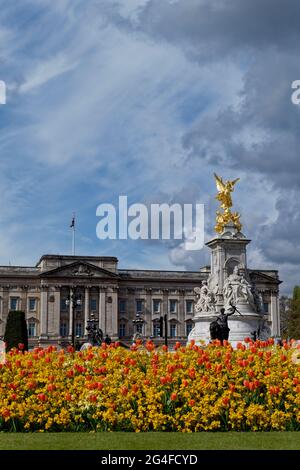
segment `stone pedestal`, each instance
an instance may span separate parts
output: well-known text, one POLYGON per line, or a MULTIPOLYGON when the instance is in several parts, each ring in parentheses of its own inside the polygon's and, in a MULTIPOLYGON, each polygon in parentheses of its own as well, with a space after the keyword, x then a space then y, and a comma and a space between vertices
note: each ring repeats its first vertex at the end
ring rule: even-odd
POLYGON ((261 323, 262 325, 262 314, 259 310, 259 306, 255 301, 255 293, 252 289, 247 270, 247 263, 246 246, 251 242, 242 233, 237 231, 233 225, 225 226, 224 232, 219 236, 213 239, 206 244, 211 250, 211 273, 208 279, 208 293, 204 286, 195 290, 198 294, 198 301, 195 308, 196 314, 193 319, 195 326, 189 335, 188 340, 203 341, 206 343, 210 341, 210 323, 217 319, 221 308, 225 308, 225 313, 229 313, 231 303, 235 306, 240 313, 236 312, 228 318, 229 336, 229 340, 234 347, 238 342, 242 342, 245 337, 254 337, 259 334, 261 323))

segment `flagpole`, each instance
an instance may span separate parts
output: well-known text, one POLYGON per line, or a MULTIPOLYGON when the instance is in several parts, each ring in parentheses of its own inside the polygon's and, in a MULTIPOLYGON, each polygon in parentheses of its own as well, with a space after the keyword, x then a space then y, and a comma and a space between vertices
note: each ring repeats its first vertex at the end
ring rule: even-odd
POLYGON ((75 256, 75 211, 73 214, 72 224, 71 222, 72 234, 72 255, 75 256))

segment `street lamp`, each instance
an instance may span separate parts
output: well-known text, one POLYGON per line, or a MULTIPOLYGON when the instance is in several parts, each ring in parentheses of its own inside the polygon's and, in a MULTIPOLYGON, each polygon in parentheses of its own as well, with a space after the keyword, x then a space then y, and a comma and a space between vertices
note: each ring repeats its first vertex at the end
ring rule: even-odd
POLYGON ((167 314, 164 314, 164 315, 160 317, 160 337, 164 337, 165 346, 168 346, 168 327, 167 314))
POLYGON ((76 293, 76 290, 71 292, 66 301, 66 305, 69 306, 71 305, 72 311, 72 323, 71 342, 74 349, 75 347, 75 312, 76 308, 82 304, 82 298, 81 294, 76 293))

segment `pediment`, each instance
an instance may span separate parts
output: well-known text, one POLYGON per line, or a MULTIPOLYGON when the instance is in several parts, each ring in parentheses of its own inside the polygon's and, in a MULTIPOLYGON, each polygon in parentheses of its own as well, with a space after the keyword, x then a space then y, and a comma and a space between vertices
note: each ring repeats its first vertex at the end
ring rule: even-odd
POLYGON ((279 284, 282 282, 281 281, 272 276, 269 275, 263 272, 257 271, 250 271, 250 275, 251 281, 255 283, 279 284))
POLYGON ((84 261, 78 261, 41 273, 39 277, 45 277, 66 278, 66 277, 70 278, 84 279, 97 278, 106 279, 116 278, 120 277, 116 274, 103 268, 98 267, 92 264, 88 263, 84 261))

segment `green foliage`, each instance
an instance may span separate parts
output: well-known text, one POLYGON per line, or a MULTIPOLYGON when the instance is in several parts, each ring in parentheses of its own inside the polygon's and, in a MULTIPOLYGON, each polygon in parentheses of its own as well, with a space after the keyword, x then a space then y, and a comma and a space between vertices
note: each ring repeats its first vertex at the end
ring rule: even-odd
POLYGON ((6 344, 6 350, 8 351, 13 348, 18 348, 19 343, 24 345, 24 350, 28 350, 28 337, 27 326, 25 317, 25 313, 21 311, 10 311, 7 319, 4 340, 6 344))
POLYGON ((298 301, 296 300, 300 300, 300 286, 295 286, 293 292, 293 300, 298 301))
POLYGON ((288 338, 300 339, 300 286, 295 286, 293 292, 293 298, 290 300, 288 312, 287 333, 288 338))

